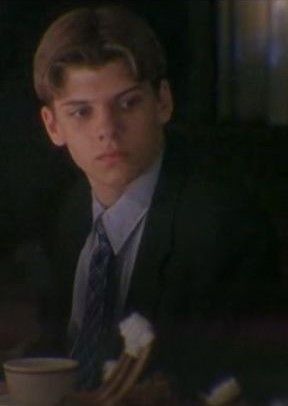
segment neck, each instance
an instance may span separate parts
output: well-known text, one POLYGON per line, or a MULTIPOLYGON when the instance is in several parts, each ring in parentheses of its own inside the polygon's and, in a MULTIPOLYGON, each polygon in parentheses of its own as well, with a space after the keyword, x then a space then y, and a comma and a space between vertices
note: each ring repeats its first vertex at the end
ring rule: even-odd
POLYGON ((114 186, 113 188, 104 186, 100 186, 98 185, 96 186, 91 183, 90 183, 94 195, 97 199, 101 205, 107 208, 111 207, 121 196, 124 192, 126 188, 126 186, 120 186, 116 188, 114 186))

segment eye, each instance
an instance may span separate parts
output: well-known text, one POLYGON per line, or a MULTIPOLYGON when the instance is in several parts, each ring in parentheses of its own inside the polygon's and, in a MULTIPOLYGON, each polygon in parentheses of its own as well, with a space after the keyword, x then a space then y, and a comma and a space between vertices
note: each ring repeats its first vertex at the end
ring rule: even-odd
POLYGON ((71 111, 69 113, 70 116, 77 118, 88 118, 91 116, 92 112, 92 108, 88 106, 80 106, 76 108, 75 108, 71 111))
POLYGON ((119 105, 122 110, 128 110, 132 109, 141 103, 142 99, 141 95, 137 94, 138 95, 130 95, 128 98, 127 96, 123 98, 119 99, 119 105))

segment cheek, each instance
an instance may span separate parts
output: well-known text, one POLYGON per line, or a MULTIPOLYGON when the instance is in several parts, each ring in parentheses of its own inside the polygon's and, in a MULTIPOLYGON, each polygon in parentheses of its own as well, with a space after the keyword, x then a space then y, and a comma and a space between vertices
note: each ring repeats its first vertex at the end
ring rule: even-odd
POLYGON ((74 135, 70 133, 69 132, 69 136, 66 137, 66 147, 68 150, 72 158, 78 166, 82 166, 87 164, 90 159, 92 150, 88 143, 86 138, 85 137, 81 137, 81 139, 78 135, 74 135))
POLYGON ((81 141, 82 142, 79 141, 75 142, 71 142, 68 144, 67 145, 69 151, 73 158, 74 157, 79 161, 85 162, 89 160, 92 154, 91 155, 92 150, 85 142, 81 141))
POLYGON ((149 126, 144 127, 140 133, 139 131, 136 137, 134 133, 134 138, 130 144, 130 149, 131 155, 136 166, 138 165, 143 166, 149 165, 153 160, 159 153, 163 145, 163 134, 161 130, 161 127, 157 128, 158 127, 147 125, 149 126))
POLYGON ((61 129, 62 133, 62 138, 64 139, 68 149, 79 150, 83 149, 85 145, 87 137, 86 138, 85 133, 82 128, 74 124, 74 125, 68 122, 63 122, 62 125, 61 129))
POLYGON ((132 125, 130 125, 130 132, 137 142, 145 144, 151 142, 151 140, 156 140, 158 136, 162 131, 162 126, 159 120, 157 115, 154 110, 149 110, 143 115, 140 114, 135 118, 132 125))

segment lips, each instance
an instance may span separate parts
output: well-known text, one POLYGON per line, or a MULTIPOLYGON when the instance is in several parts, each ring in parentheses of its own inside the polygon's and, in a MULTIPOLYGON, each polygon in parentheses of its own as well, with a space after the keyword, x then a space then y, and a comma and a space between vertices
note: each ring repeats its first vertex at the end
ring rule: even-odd
POLYGON ((105 152, 99 155, 97 158, 101 160, 101 159, 110 158, 121 156, 123 155, 123 153, 119 151, 108 151, 106 152, 105 152))
POLYGON ((97 157, 98 160, 105 163, 112 163, 117 162, 121 160, 125 157, 125 153, 120 151, 108 151, 101 154, 97 157))

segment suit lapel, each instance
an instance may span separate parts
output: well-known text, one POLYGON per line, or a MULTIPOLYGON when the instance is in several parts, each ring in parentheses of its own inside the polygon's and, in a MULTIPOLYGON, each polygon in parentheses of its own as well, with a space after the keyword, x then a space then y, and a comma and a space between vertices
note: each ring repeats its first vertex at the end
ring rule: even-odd
POLYGON ((157 187, 156 188, 150 209, 148 213, 147 219, 135 264, 128 296, 126 310, 128 312, 135 309, 150 319, 154 318, 161 296, 161 292, 164 287, 165 277, 164 267, 168 260, 173 246, 173 229, 175 213, 177 202, 186 178, 186 163, 182 156, 184 156, 179 150, 179 145, 170 142, 167 145, 157 187))

